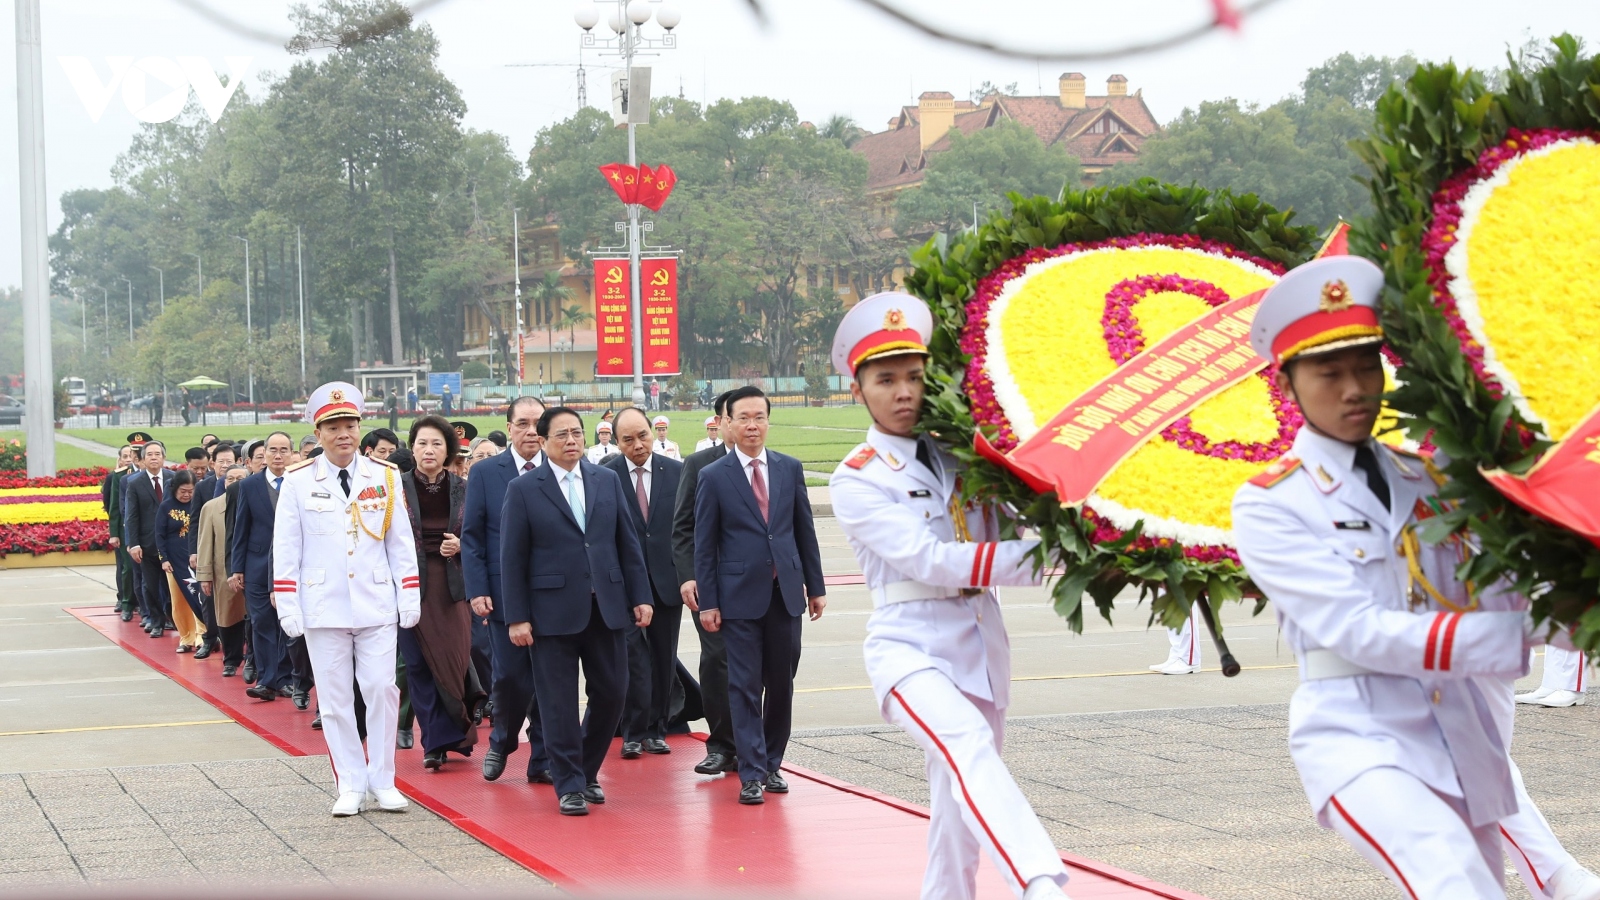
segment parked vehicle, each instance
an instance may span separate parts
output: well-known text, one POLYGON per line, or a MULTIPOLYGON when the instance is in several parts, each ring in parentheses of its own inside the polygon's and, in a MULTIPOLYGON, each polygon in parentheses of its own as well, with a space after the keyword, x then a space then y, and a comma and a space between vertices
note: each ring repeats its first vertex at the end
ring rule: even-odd
POLYGON ((89 404, 86 381, 82 377, 69 376, 61 379, 61 385, 68 395, 68 405, 73 408, 80 408, 89 404))
POLYGON ((0 425, 21 425, 26 412, 26 407, 23 402, 9 395, 0 394, 0 425))

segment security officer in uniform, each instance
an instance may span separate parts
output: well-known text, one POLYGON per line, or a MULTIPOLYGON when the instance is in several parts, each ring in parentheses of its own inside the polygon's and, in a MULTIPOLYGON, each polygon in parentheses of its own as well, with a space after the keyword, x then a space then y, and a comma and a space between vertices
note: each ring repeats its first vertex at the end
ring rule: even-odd
MULTIPOLYGON (((1274 604, 1283 636, 1298 658, 1302 683, 1290 703, 1290 751, 1319 823, 1336 831, 1410 898, 1503 898, 1502 825, 1531 808, 1509 756, 1510 681, 1526 673, 1530 648, 1545 639, 1516 599, 1492 586, 1475 591, 1453 574, 1466 549, 1457 541, 1429 547, 1416 539, 1415 524, 1440 509, 1436 471, 1426 459, 1372 440, 1384 383, 1377 306, 1383 273, 1366 259, 1326 257, 1294 269, 1267 292, 1255 316, 1250 337, 1257 353, 1277 366, 1277 388, 1297 402, 1305 420, 1291 452, 1239 490, 1233 503, 1233 528, 1240 557, 1253 580, 1274 604)), ((1575 864, 1549 876, 1550 897, 1580 897, 1586 871, 1575 864)))
POLYGON ((282 485, 276 511, 273 548, 273 591, 282 629, 292 638, 304 634, 319 694, 320 715, 339 790, 333 816, 359 814, 366 799, 389 811, 403 811, 408 801, 394 786, 399 691, 394 680, 398 628, 413 628, 420 619, 420 584, 413 539, 398 472, 392 464, 357 455, 363 397, 354 385, 334 381, 313 391, 306 406, 306 420, 314 425, 323 454, 290 467, 282 485), (354 689, 358 684, 365 703, 368 741, 364 751, 357 727, 354 689))
POLYGON ((866 439, 832 474, 830 485, 835 514, 856 555, 874 602, 863 653, 882 716, 905 730, 926 752, 932 812, 922 898, 975 898, 980 847, 987 852, 1016 895, 1031 900, 1062 897, 1067 878, 1061 857, 999 756, 1010 681, 1009 645, 994 585, 1036 585, 1041 581, 1029 558, 1036 540, 1000 540, 995 509, 961 503, 956 463, 927 437, 914 434, 924 396, 924 366, 933 323, 926 305, 910 295, 884 292, 865 299, 848 311, 836 332, 832 353, 834 369, 853 375, 852 392, 874 418, 866 439))

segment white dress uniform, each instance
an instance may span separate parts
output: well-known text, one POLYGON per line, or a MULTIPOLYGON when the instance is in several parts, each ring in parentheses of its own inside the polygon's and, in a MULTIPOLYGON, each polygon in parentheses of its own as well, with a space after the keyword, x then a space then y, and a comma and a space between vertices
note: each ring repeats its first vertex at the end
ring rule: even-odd
MULTIPOLYGON (((391 464, 357 455, 349 463, 350 489, 347 497, 337 469, 324 454, 291 467, 283 480, 276 512, 273 549, 274 591, 279 618, 287 634, 304 633, 316 681, 323 728, 341 797, 374 794, 386 809, 397 808, 383 798, 394 789, 394 753, 400 695, 394 677, 398 627, 413 627, 420 617, 420 589, 414 542, 398 470, 391 464), (353 685, 359 683, 366 706, 367 744, 364 749, 357 729, 353 685)), ((307 418, 342 402, 360 410, 360 392, 350 384, 332 383, 311 394, 307 418)))
POLYGON ((1198 603, 1191 605, 1191 610, 1182 627, 1178 629, 1166 628, 1169 641, 1169 655, 1163 663, 1149 666, 1150 670, 1165 674, 1191 674, 1199 672, 1203 664, 1203 656, 1198 639, 1197 620, 1200 614, 1198 603))
MULTIPOLYGON (((963 508, 959 522, 950 505, 956 493, 956 462, 927 440, 888 435, 875 427, 829 479, 834 512, 858 560, 874 602, 863 656, 883 718, 903 728, 926 752, 932 812, 922 898, 973 899, 981 847, 1018 896, 1035 896, 1045 887, 1056 897, 1067 879, 1061 858, 1001 759, 1005 710, 1009 701, 1009 644, 994 586, 1039 584, 1031 557, 1037 541, 998 541, 999 525, 991 509, 963 508), (917 459, 919 441, 924 445, 934 470, 917 459)), ((898 352, 924 352, 932 320, 920 300, 902 294, 879 294, 861 301, 842 320, 834 346, 835 368, 851 373, 876 345, 905 345, 898 352)))
MULTIPOLYGON (((1302 427, 1289 454, 1240 490, 1233 503, 1233 527, 1240 557, 1253 580, 1274 604, 1284 640, 1298 657, 1302 682, 1290 704, 1290 751, 1319 822, 1337 831, 1410 898, 1503 898, 1499 823, 1518 811, 1516 780, 1494 710, 1505 693, 1504 684, 1526 672, 1533 628, 1527 613, 1510 609, 1461 612, 1431 609, 1420 579, 1452 609, 1467 609, 1473 601, 1454 574, 1459 547, 1422 545, 1407 533, 1438 490, 1422 459, 1367 441, 1390 492, 1387 510, 1356 463, 1359 449, 1302 427)), ((1353 257, 1329 257, 1294 269, 1265 296, 1252 328, 1252 342, 1260 355, 1278 362, 1307 351, 1323 351, 1379 340, 1375 305, 1383 274, 1369 262, 1353 257)))
POLYGON ((1516 702, 1521 703, 1554 707, 1562 707, 1585 704, 1589 686, 1588 659, 1582 651, 1550 645, 1545 648, 1540 686, 1537 690, 1516 696, 1516 702))
MULTIPOLYGON (((652 452, 676 460, 682 460, 679 445, 675 442, 660 436, 660 432, 652 446, 652 452)), ((652 428, 658 428, 662 426, 670 426, 670 420, 665 416, 656 416, 652 422, 652 428)))
MULTIPOLYGON (((597 438, 597 442, 586 450, 586 458, 590 463, 598 465, 608 456, 620 452, 618 447, 613 443, 600 443, 597 438)), ((611 433, 612 429, 609 423, 602 422, 597 429, 597 435, 601 432, 611 433)))

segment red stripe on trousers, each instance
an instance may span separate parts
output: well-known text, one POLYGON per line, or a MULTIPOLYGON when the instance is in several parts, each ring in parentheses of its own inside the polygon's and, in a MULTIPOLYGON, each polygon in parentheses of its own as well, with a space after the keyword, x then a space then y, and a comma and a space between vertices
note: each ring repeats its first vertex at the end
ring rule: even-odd
POLYGON ((1576 692, 1583 693, 1585 689, 1584 680, 1587 664, 1588 662, 1585 654, 1580 652, 1577 679, 1576 692))
POLYGON ((973 801, 960 771, 957 767, 952 755, 941 741, 919 716, 911 709, 897 689, 891 689, 891 694, 900 704, 940 751, 956 778, 966 803, 1001 857, 1005 862, 1017 884, 1026 887, 1027 882, 1023 878, 1003 846, 998 841, 989 825, 973 801))
POLYGON ((1372 837, 1365 829, 1356 822, 1334 796, 1329 799, 1335 809, 1344 819, 1369 845, 1373 847, 1394 872, 1409 897, 1413 900, 1417 900, 1417 895, 1402 872, 1398 868, 1389 855, 1372 837))
POLYGON ((1442 622, 1446 615, 1445 613, 1436 613, 1434 620, 1430 628, 1426 642, 1423 666, 1426 671, 1434 669, 1436 639, 1440 630, 1442 622))
POLYGON ((1463 614, 1458 612, 1451 615, 1443 635, 1439 667, 1441 671, 1449 671, 1451 666, 1454 636, 1463 614))
POLYGON ((1544 891, 1544 883, 1527 855, 1502 825, 1499 828, 1500 832, 1505 839, 1517 852, 1521 857, 1528 870, 1533 876, 1537 887, 1540 891, 1544 891))
POLYGON ((1192 605, 1189 624, 1190 628, 1190 642, 1187 662, 1186 665, 1194 666, 1194 658, 1197 635, 1196 624, 1194 621, 1194 609, 1192 605))

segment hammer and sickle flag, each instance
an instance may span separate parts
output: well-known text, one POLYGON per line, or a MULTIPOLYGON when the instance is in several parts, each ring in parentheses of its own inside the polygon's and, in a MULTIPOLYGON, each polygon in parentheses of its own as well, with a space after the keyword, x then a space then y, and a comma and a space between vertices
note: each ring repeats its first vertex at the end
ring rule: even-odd
POLYGON ((640 173, 637 167, 619 163, 613 163, 598 167, 600 172, 605 176, 607 183, 624 203, 637 203, 640 173))
POLYGON ((1481 472, 1487 481, 1508 498, 1531 513, 1575 532, 1600 548, 1600 406, 1596 406, 1565 438, 1553 447, 1524 475, 1515 475, 1499 469, 1481 472))

